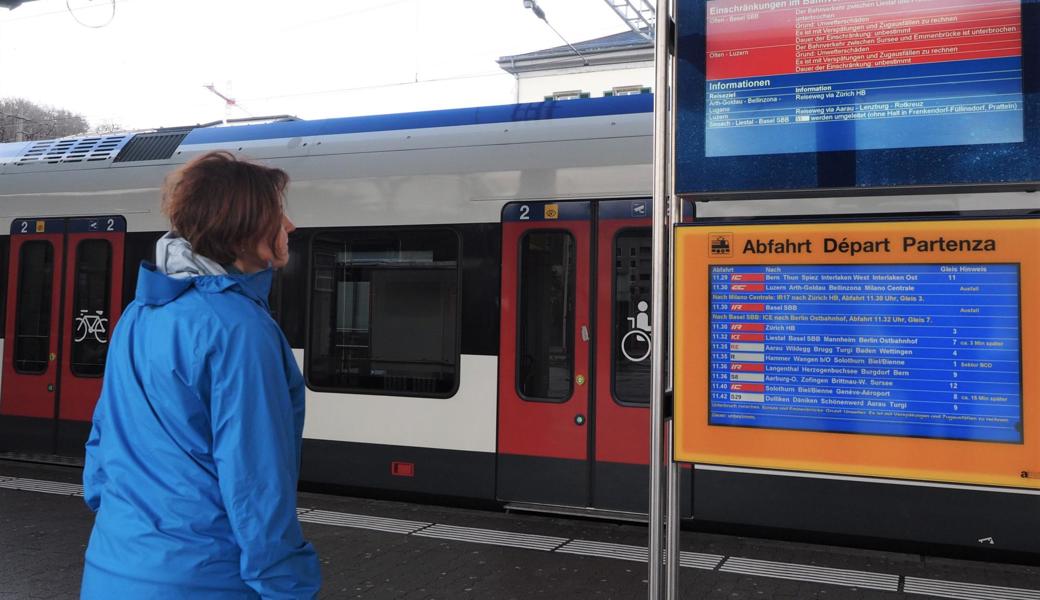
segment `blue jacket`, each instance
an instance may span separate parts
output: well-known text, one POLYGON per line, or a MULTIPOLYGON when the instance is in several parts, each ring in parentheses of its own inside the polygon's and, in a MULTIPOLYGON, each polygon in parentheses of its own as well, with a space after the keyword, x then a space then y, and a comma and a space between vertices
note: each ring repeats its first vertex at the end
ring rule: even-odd
POLYGON ((84 499, 97 516, 86 554, 82 594, 84 599, 141 598, 314 598, 320 586, 319 562, 311 545, 304 540, 296 513, 296 495, 304 414, 304 382, 286 339, 268 313, 267 301, 272 279, 271 270, 249 275, 210 275, 175 279, 144 264, 140 271, 136 300, 127 307, 111 339, 103 389, 94 415, 84 471, 84 499))

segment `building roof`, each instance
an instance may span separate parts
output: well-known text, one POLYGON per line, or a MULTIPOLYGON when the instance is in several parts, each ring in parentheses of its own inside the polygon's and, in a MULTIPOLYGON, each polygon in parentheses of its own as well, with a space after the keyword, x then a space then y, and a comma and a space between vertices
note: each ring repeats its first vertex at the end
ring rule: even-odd
MULTIPOLYGON (((642 48, 653 48, 653 42, 634 31, 630 30, 616 34, 579 42, 572 44, 575 48, 584 54, 602 52, 609 52, 623 49, 642 48)), ((521 54, 500 57, 497 62, 501 63, 516 60, 569 56, 573 55, 572 49, 567 44, 554 47, 521 54)))
POLYGON ((631 30, 572 44, 587 59, 587 63, 582 61, 569 46, 563 45, 521 54, 503 56, 496 60, 502 69, 513 74, 524 71, 552 69, 578 65, 599 64, 607 64, 653 60, 654 43, 639 33, 631 30))

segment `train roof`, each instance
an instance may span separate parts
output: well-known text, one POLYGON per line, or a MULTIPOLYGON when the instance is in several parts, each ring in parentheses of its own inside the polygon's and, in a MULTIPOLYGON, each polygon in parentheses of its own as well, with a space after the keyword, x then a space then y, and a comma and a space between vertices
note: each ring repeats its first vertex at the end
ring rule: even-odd
MULTIPOLYGON (((555 101, 354 117, 313 120, 292 120, 228 127, 201 126, 104 136, 92 136, 0 144, 0 167, 9 165, 14 167, 32 164, 93 163, 100 167, 106 162, 129 162, 167 159, 181 147, 251 141, 462 126, 644 113, 653 111, 653 96, 649 94, 555 101)), ((13 171, 9 169, 0 169, 0 173, 13 171)))
POLYGON ((217 128, 201 128, 192 130, 185 140, 185 145, 277 138, 283 138, 457 126, 544 120, 649 112, 653 110, 651 94, 568 100, 393 114, 303 121, 286 121, 267 124, 217 128))

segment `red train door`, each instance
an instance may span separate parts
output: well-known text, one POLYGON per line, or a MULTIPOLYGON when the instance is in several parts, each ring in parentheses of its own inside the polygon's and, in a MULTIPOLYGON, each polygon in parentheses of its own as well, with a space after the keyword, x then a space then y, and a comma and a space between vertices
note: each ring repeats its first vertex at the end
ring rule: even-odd
POLYGON ((121 310, 123 243, 126 225, 122 216, 64 219, 19 219, 12 222, 6 318, 7 342, 4 346, 2 383, 0 387, 0 418, 3 422, 4 449, 32 452, 81 454, 100 389, 107 351, 108 335, 121 310))
POLYGON ((501 338, 499 377, 499 412, 498 497, 504 501, 644 513, 647 505, 650 360, 650 203, 647 199, 565 203, 517 203, 506 206, 503 215, 501 338))
POLYGON ((37 220, 17 220, 12 223, 10 243, 3 371, 0 383, 0 414, 4 419, 4 450, 53 453, 58 375, 57 355, 59 347, 58 331, 64 252, 64 219, 41 219, 37 220))
POLYGON ((590 318, 591 246, 591 205, 587 202, 560 203, 534 202, 507 205, 503 214, 500 359, 499 366, 498 497, 508 501, 584 507, 589 501, 590 447, 589 403, 591 322, 590 318))
POLYGON ((648 504, 649 412, 651 373, 651 264, 651 200, 618 200, 598 202, 596 229, 597 259, 596 271, 595 384, 595 459, 592 483, 593 507, 630 512, 646 512, 648 504))

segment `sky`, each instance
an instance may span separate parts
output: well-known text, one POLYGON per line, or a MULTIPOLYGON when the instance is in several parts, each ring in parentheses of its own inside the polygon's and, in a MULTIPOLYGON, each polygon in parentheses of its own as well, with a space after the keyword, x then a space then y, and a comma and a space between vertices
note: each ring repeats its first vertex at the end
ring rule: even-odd
MULTIPOLYGON (((225 118, 287 114, 307 119, 511 103, 515 98, 515 79, 498 68, 495 58, 561 45, 560 39, 517 0, 116 0, 67 0, 32 0, 11 11, 0 8, 0 98, 17 97, 83 114, 95 126, 109 121, 131 130, 204 123, 225 118), (227 111, 224 101, 203 87, 207 83, 236 100, 239 107, 227 111)), ((626 30, 626 26, 603 0, 538 0, 550 23, 572 43, 626 30)))

